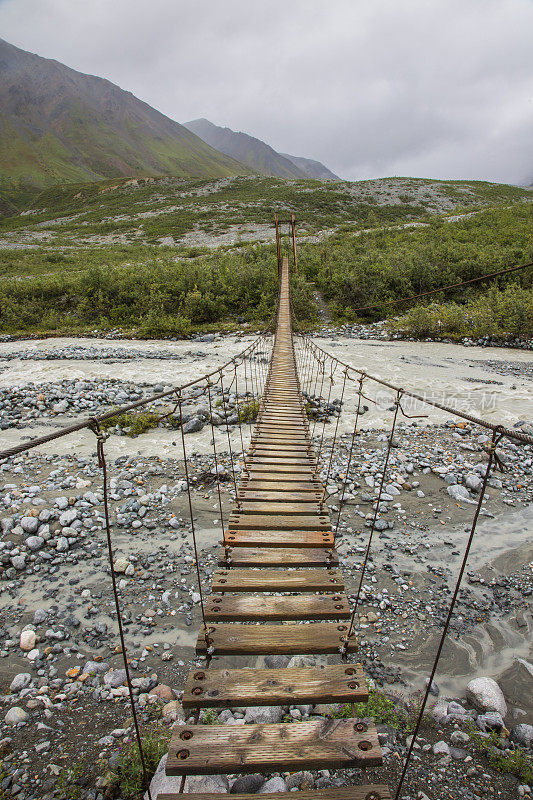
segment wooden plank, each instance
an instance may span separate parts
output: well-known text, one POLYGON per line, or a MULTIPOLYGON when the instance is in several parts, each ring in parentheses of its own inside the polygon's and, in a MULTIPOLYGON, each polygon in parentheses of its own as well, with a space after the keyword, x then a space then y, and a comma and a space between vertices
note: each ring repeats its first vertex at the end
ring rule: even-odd
POLYGON ((307 436, 309 432, 307 426, 301 422, 295 423, 278 418, 274 421, 270 422, 262 420, 258 421, 255 426, 254 431, 266 432, 281 435, 285 433, 292 435, 307 436))
POLYGON ((189 672, 181 701, 184 708, 254 706, 365 702, 368 700, 368 688, 361 664, 343 664, 301 668, 261 669, 196 669, 189 672))
MULTIPOLYGON (((208 625, 208 644, 214 646, 216 655, 258 655, 279 654, 284 655, 338 653, 348 630, 347 623, 321 622, 308 622, 310 623, 251 624, 225 623, 208 625)), ((208 645, 202 628, 198 635, 196 650, 197 655, 206 655, 208 645)), ((348 644, 348 653, 354 653, 357 648, 356 639, 353 635, 348 644)))
POLYGON ((166 775, 188 775, 221 773, 290 771, 328 768, 333 769, 378 766, 381 762, 381 751, 375 726, 371 720, 333 719, 308 722, 233 726, 225 725, 185 725, 174 726, 166 766, 166 775))
POLYGON ((278 453, 274 450, 267 449, 265 450, 261 449, 257 450, 253 449, 250 452, 250 458, 254 464, 263 464, 263 466, 275 467, 279 464, 284 464, 287 466, 316 466, 316 462, 308 455, 303 452, 298 455, 291 452, 283 451, 278 453))
POLYGON ((261 598, 259 603, 256 595, 244 595, 215 597, 211 595, 204 600, 206 621, 226 622, 301 620, 334 620, 349 619, 351 612, 347 597, 343 594, 338 594, 266 596, 261 598))
POLYGON ((318 500, 307 497, 306 499, 294 503, 292 499, 278 502, 272 501, 240 499, 236 513, 243 514, 270 514, 295 515, 309 515, 322 513, 318 500))
POLYGON ((303 438, 290 440, 285 437, 275 438, 273 437, 261 436, 252 439, 250 450, 265 449, 273 449, 277 451, 283 450, 291 453, 298 454, 302 452, 306 452, 313 449, 312 444, 303 438))
POLYGON ((322 498, 323 490, 321 484, 316 481, 289 481, 285 478, 281 478, 272 474, 270 478, 242 478, 239 482, 237 491, 243 494, 250 492, 256 493, 261 492, 269 493, 273 492, 281 494, 291 493, 302 493, 318 495, 322 498))
POLYGON ((275 456, 268 456, 261 453, 252 453, 246 460, 246 465, 250 464, 250 466, 274 469, 280 471, 280 467, 304 467, 308 469, 316 469, 317 465, 315 461, 308 457, 290 457, 282 455, 277 457, 275 456))
POLYGON ((246 471, 251 476, 259 475, 260 476, 267 476, 271 479, 279 476, 280 480, 294 480, 298 481, 307 480, 311 480, 315 482, 316 466, 308 461, 305 465, 300 464, 296 465, 286 465, 281 463, 275 464, 269 464, 261 463, 252 458, 246 458, 246 471))
MULTIPOLYGON (((298 800, 391 800, 391 796, 387 786, 380 784, 348 786, 315 790, 298 790, 298 800)), ((275 792, 268 795, 271 800, 289 800, 294 792, 275 792)), ((194 800, 219 800, 219 795, 199 793, 194 793, 194 800)), ((232 800, 257 800, 257 794, 240 794, 236 793, 232 795, 232 800)), ((156 800, 182 800, 183 795, 177 794, 159 794, 156 800)))
MULTIPOLYGON (((344 587, 342 571, 334 569, 243 569, 232 568, 214 571, 212 578, 212 592, 292 592, 327 591, 336 592, 344 587)), ((256 603, 259 611, 263 600, 256 599, 256 603)))
POLYGON ((285 504, 303 503, 308 504, 312 504, 314 500, 314 506, 317 507, 317 502, 322 500, 322 493, 315 490, 286 492, 277 490, 275 491, 254 490, 250 488, 242 489, 237 489, 237 500, 244 501, 249 504, 252 503, 258 503, 266 501, 276 501, 281 502, 285 501, 285 504))
POLYGON ((293 516, 274 513, 250 514, 241 515, 236 512, 232 512, 229 517, 228 528, 229 531, 242 529, 253 530, 267 530, 271 529, 282 530, 303 530, 310 531, 314 530, 326 532, 331 529, 329 514, 311 514, 307 516, 301 515, 296 521, 293 516))
POLYGON ((277 449, 294 449, 298 451, 302 450, 306 451, 313 448, 313 445, 307 437, 298 434, 290 435, 285 434, 278 436, 273 435, 269 433, 261 433, 251 439, 250 447, 274 447, 277 449))
POLYGON ((332 531, 323 532, 311 531, 286 531, 274 530, 270 531, 248 530, 225 531, 224 538, 224 543, 236 547, 244 546, 263 547, 273 546, 280 547, 313 548, 320 547, 329 548, 333 547, 334 539, 332 531))
POLYGON ((315 567, 319 566, 326 567, 338 565, 338 554, 332 550, 313 548, 308 548, 301 551, 294 548, 285 548, 265 547, 261 548, 243 547, 220 548, 218 560, 218 566, 226 566, 239 567, 243 566, 256 567, 285 566, 315 567))
POLYGON ((264 451, 268 452, 273 451, 276 455, 279 453, 285 453, 290 456, 294 456, 299 458, 313 450, 311 443, 303 442, 300 444, 295 444, 291 442, 283 441, 269 441, 265 439, 254 440, 251 444, 249 452, 264 451))

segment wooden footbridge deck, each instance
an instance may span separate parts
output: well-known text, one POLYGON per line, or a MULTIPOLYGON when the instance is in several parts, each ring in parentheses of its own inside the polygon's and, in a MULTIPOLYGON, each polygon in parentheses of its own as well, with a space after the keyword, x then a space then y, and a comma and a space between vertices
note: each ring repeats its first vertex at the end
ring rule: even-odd
MULTIPOLYGON (((206 628, 199 631, 197 653, 207 657, 207 667, 190 672, 181 702, 193 714, 204 708, 363 702, 369 697, 361 665, 348 663, 348 654, 356 652, 356 637, 347 638, 350 612, 329 518, 322 505, 323 491, 318 475, 294 354, 290 308, 288 259, 283 259, 276 333, 269 372, 245 467, 220 553, 218 571, 213 575, 212 593, 205 601, 206 628), (278 669, 252 668, 210 669, 211 656, 255 656, 266 655, 331 654, 332 664, 278 669)), ((382 762, 377 733, 372 720, 351 718, 272 724, 219 725, 185 724, 174 727, 166 767, 167 775, 227 774, 377 766, 382 762)), ((387 800, 390 796, 386 786, 358 786, 298 792, 301 800, 325 799, 352 800, 387 800)), ((159 795, 159 800, 170 800, 180 795, 159 795)), ((233 795, 240 800, 254 795, 233 795)), ((196 797, 206 800, 212 795, 202 794, 196 797)))

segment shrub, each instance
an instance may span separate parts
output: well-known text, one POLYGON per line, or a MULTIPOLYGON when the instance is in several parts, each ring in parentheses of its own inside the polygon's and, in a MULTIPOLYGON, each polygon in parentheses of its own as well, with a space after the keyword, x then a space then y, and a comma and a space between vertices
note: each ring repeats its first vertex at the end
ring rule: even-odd
MULTIPOLYGON (((121 750, 117 767, 117 782, 120 788, 120 794, 126 800, 136 800, 140 794, 148 788, 144 781, 141 761, 136 740, 132 740, 121 750)), ((162 757, 168 750, 170 738, 170 731, 157 724, 145 731, 142 738, 143 752, 148 782, 152 778, 162 757)))
POLYGON ((141 412, 126 412, 113 417, 107 418, 100 423, 103 430, 109 429, 117 426, 129 436, 137 436, 158 425, 160 415, 149 411, 143 411, 141 412))
POLYGON ((484 737, 475 728, 470 728, 467 732, 476 748, 485 754, 490 765, 499 772, 512 774, 523 783, 529 784, 533 783, 533 758, 518 748, 514 749, 506 747, 496 732, 492 731, 488 737, 484 737))
POLYGON ((260 405, 259 401, 253 400, 251 401, 247 401, 239 404, 237 413, 238 417, 238 421, 241 423, 248 423, 256 420, 260 405))
POLYGON ((349 718, 353 716, 357 718, 362 718, 371 717, 377 724, 387 724, 396 729, 406 728, 408 723, 409 715, 401 703, 390 698, 386 695, 374 689, 370 689, 368 703, 355 703, 352 714, 352 704, 344 704, 337 707, 332 715, 335 718, 349 718))

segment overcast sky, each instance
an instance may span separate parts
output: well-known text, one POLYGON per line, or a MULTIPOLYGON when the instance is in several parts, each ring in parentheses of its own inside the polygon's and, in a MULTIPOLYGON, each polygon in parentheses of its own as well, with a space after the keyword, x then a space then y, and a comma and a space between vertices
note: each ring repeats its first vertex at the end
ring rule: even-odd
POLYGON ((201 117, 259 137, 280 151, 320 160, 342 177, 353 180, 391 175, 483 179, 520 183, 533 178, 533 0, 274 0, 0 0, 0 36, 23 49, 60 61, 75 69, 108 78, 179 122, 201 117))

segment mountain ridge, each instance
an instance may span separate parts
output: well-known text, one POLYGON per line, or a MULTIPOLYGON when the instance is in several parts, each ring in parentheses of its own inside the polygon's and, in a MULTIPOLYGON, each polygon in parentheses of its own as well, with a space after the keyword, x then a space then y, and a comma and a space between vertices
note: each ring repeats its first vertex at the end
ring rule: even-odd
POLYGON ((320 162, 279 152, 263 141, 251 135, 241 131, 237 132, 228 127, 219 126, 204 118, 199 118, 184 123, 184 126, 201 138, 212 147, 242 163, 262 175, 275 177, 305 179, 336 180, 341 180, 320 162))
POLYGON ((76 71, 58 61, 27 52, 0 38, 0 183, 5 184, 32 184, 38 188, 62 181, 102 180, 106 178, 171 175, 179 177, 200 177, 213 178, 252 173, 248 168, 209 146, 186 128, 106 79, 76 71))

